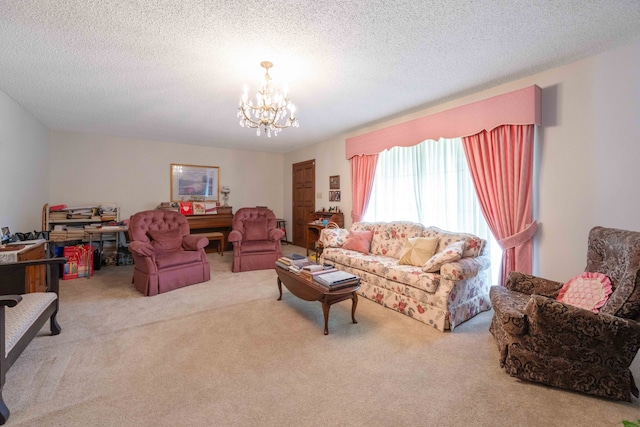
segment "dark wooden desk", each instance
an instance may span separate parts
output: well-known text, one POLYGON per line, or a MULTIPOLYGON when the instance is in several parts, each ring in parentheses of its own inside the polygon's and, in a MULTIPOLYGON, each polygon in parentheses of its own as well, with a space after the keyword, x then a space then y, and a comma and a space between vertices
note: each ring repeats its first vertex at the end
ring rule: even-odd
POLYGON ((322 231, 325 227, 321 224, 308 223, 306 229, 306 239, 305 243, 306 249, 306 256, 309 257, 309 249, 310 245, 318 241, 322 231))
POLYGON ((186 217, 193 234, 208 232, 221 232, 224 234, 225 250, 231 250, 232 246, 228 240, 228 236, 232 229, 233 214, 231 207, 228 208, 218 207, 218 214, 194 215, 187 215, 186 217))

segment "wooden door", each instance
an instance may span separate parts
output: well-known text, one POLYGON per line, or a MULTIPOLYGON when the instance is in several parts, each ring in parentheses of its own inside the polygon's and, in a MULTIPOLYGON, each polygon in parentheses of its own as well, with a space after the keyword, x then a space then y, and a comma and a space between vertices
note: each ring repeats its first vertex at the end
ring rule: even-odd
POLYGON ((294 245, 304 247, 305 243, 307 218, 311 213, 315 212, 315 159, 298 163, 292 165, 292 173, 293 193, 292 208, 293 238, 292 242, 294 245))

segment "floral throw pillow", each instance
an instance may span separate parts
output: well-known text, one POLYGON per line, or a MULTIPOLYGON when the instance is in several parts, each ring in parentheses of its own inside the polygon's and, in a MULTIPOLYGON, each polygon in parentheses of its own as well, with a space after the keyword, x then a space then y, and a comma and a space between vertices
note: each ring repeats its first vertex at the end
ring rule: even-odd
POLYGON ((350 231, 345 243, 342 249, 347 249, 352 250, 366 254, 369 254, 371 242, 373 235, 373 231, 369 230, 370 231, 350 231))
POLYGON ((604 305, 612 291, 610 279, 602 273, 586 272, 574 277, 564 284, 556 300, 598 313, 600 308, 604 305))
POLYGON ((441 266, 447 263, 452 262, 459 260, 462 256, 465 244, 464 240, 459 241, 449 245, 440 252, 437 253, 426 262, 423 266, 422 270, 425 272, 436 272, 440 270, 441 266))
POLYGON ((336 248, 341 247, 345 244, 349 231, 345 229, 338 228, 326 229, 326 228, 322 230, 320 239, 322 242, 324 247, 327 248, 332 247, 336 248))
POLYGON ((405 265, 412 265, 422 267, 428 260, 432 258, 435 253, 439 240, 439 239, 416 237, 407 239, 407 240, 401 254, 398 264, 405 265))

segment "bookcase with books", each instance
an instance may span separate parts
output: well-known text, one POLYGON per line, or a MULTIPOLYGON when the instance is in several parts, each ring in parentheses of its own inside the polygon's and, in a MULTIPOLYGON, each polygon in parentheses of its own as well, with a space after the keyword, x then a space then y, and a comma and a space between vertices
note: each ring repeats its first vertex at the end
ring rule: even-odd
POLYGON ((52 248, 51 252, 55 255, 59 247, 79 245, 92 241, 91 233, 100 230, 99 239, 95 236, 92 240, 99 244, 100 253, 115 253, 117 259, 118 241, 118 235, 124 228, 119 226, 120 218, 119 205, 112 203, 104 203, 100 204, 91 204, 79 206, 68 206, 64 204, 53 205, 45 204, 43 208, 43 217, 42 221, 43 231, 49 232, 49 238, 52 248))

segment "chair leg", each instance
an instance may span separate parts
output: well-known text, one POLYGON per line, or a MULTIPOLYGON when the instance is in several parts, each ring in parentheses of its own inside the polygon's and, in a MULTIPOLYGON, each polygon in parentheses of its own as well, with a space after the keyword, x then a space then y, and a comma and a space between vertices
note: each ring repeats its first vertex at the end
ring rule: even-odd
POLYGON ((2 390, 0 387, 0 425, 4 425, 7 421, 9 417, 10 413, 9 409, 6 405, 3 399, 2 394, 2 390))
POLYGON ((57 311, 52 314, 52 315, 50 319, 50 325, 51 335, 56 335, 60 334, 61 330, 61 328, 57 321, 56 317, 57 315, 57 311))

